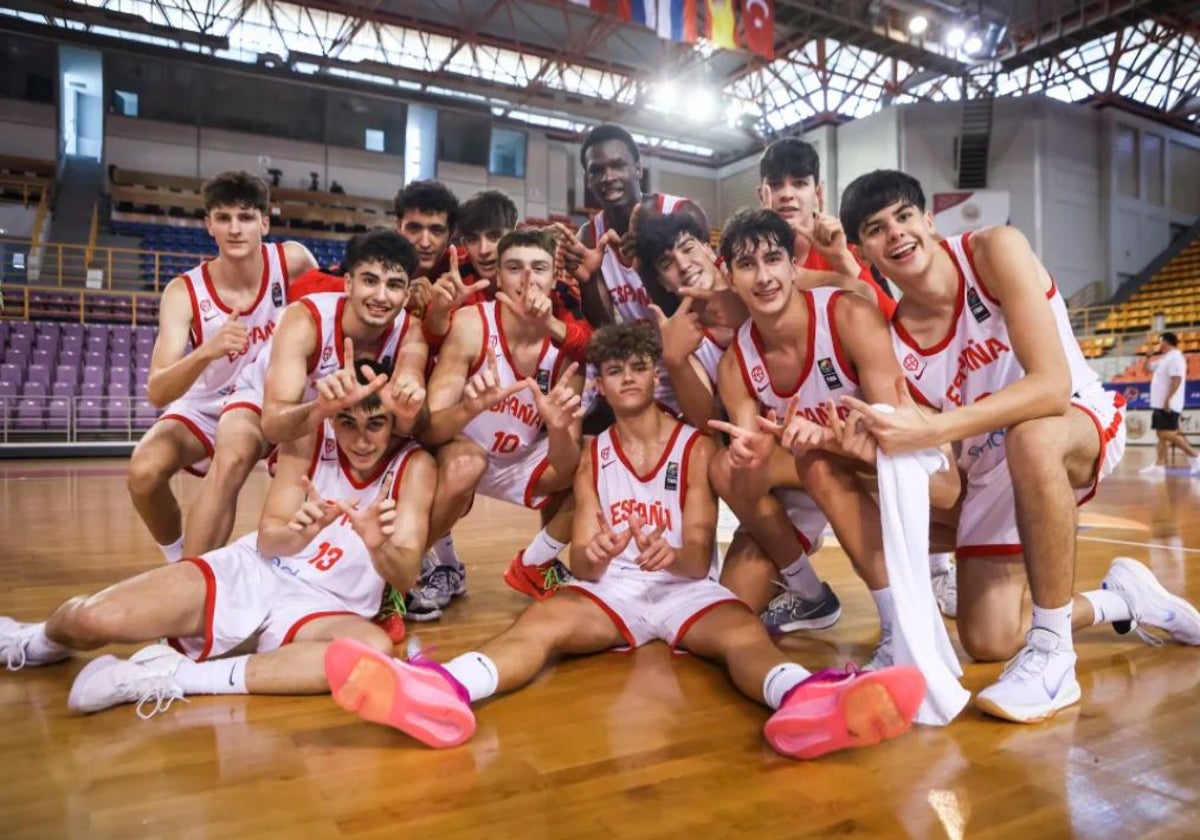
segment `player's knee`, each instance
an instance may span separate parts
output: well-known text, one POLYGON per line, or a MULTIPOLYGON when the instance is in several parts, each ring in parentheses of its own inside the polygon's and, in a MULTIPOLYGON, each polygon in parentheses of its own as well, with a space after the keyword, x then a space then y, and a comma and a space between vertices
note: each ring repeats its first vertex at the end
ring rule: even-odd
POLYGON ((96 596, 86 597, 81 596, 73 599, 61 609, 59 617, 59 628, 67 635, 78 642, 96 644, 115 638, 120 638, 128 617, 128 609, 108 599, 96 596))
POLYGON ((364 622, 361 627, 357 627, 355 635, 357 640, 377 651, 390 655, 394 653, 394 645, 387 632, 377 625, 372 623, 364 622))
POLYGON ((1056 466, 1061 467, 1062 460, 1063 438, 1061 424, 1056 424, 1053 418, 1040 418, 1016 424, 1008 430, 1005 436, 1005 447, 1011 471, 1014 467, 1018 470, 1039 470, 1052 469, 1056 466))
POLYGON ((709 480, 714 490, 724 498, 729 492, 732 482, 733 473, 727 450, 722 450, 714 457, 709 460, 709 480))
POLYGON ((235 442, 223 443, 216 448, 209 470, 218 481, 236 481, 245 479, 259 459, 260 445, 257 440, 239 440, 235 442))
POLYGON ((463 492, 472 490, 485 473, 488 462, 487 455, 481 450, 462 447, 439 462, 439 487, 447 492, 463 492))
POLYGON ((958 627, 959 637, 965 651, 973 660, 980 662, 988 662, 1005 661, 1017 653, 1025 643, 1019 624, 1008 626, 989 625, 978 622, 966 622, 960 621, 958 627))
POLYGON ((139 495, 146 495, 154 493, 170 476, 163 459, 157 456, 154 450, 143 450, 139 448, 133 454, 129 463, 127 477, 127 487, 132 494, 139 495))

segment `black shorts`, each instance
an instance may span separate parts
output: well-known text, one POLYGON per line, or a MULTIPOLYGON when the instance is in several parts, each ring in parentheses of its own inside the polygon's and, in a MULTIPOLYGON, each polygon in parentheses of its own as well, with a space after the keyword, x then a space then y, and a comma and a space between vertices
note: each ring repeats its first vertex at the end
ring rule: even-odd
POLYGON ((1152 409, 1151 428, 1156 431, 1178 431, 1181 413, 1163 409, 1152 409))

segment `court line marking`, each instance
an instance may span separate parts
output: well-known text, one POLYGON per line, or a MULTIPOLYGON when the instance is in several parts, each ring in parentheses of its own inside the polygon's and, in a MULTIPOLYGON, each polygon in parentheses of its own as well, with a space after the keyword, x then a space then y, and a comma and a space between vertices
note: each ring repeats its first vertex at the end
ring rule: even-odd
POLYGON ((1131 546, 1152 549, 1158 549, 1189 553, 1200 554, 1200 549, 1180 546, 1174 546, 1158 543, 1153 543, 1123 540, 1107 538, 1084 536, 1080 535, 1077 540, 1084 541, 1090 541, 1131 546))

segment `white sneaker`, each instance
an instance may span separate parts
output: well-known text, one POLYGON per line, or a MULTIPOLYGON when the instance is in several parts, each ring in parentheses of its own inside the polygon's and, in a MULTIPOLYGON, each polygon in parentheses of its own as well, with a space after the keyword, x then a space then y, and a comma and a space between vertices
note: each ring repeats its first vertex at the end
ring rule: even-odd
POLYGON ((1144 467, 1139 470, 1139 475, 1144 478, 1150 479, 1160 477, 1165 477, 1166 473, 1165 465, 1158 464, 1154 463, 1144 467))
POLYGON ((1027 644, 1006 666, 998 682, 980 692, 975 699, 975 705, 983 711, 997 717, 1021 723, 1034 723, 1044 721, 1060 710, 1080 701, 1081 690, 1075 675, 1076 654, 1072 651, 1060 650, 1061 640, 1057 634, 1044 628, 1034 627, 1027 634, 1027 644))
POLYGON ((38 658, 30 656, 28 647, 40 624, 18 622, 9 617, 0 616, 0 658, 3 658, 9 671, 17 671, 27 666, 39 666, 61 661, 71 656, 71 651, 66 649, 47 657, 38 658))
POLYGON ((891 667, 895 664, 893 652, 893 637, 890 631, 883 634, 874 651, 871 660, 860 670, 865 671, 876 671, 891 667))
POLYGON ((1160 639, 1138 628, 1139 624, 1164 630, 1177 642, 1189 645, 1200 645, 1200 612, 1192 604, 1166 590, 1147 566, 1131 558, 1117 557, 1100 585, 1103 589, 1118 592, 1127 602, 1133 615, 1133 622, 1114 622, 1114 628, 1120 633, 1126 633, 1135 628, 1139 636, 1151 644, 1162 644, 1160 639))
POLYGON ((184 691, 172 678, 184 656, 168 646, 155 644, 135 653, 128 661, 109 655, 99 657, 87 665, 76 678, 69 694, 68 705, 71 710, 80 713, 92 713, 120 704, 135 703, 138 716, 147 719, 168 709, 174 700, 184 698, 184 691), (147 711, 143 710, 152 701, 154 705, 147 711))
POLYGON ((956 618, 957 606, 957 594, 956 571, 954 564, 947 570, 931 573, 931 581, 934 597, 940 612, 948 618, 956 618))
POLYGON ((1189 475, 1200 475, 1200 454, 1194 458, 1189 459, 1189 475))

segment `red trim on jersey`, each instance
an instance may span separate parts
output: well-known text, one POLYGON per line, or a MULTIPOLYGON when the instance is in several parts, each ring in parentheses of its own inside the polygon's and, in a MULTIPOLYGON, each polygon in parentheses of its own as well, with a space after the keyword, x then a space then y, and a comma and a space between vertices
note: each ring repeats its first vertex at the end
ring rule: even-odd
MULTIPOLYGON (((216 603, 216 589, 217 585, 215 575, 207 561, 200 557, 182 558, 182 562, 188 562, 194 564, 201 572, 205 580, 206 590, 204 612, 205 619, 204 644, 200 653, 195 657, 194 661, 199 662, 205 661, 212 651, 214 636, 214 622, 216 603)), ((175 640, 170 640, 173 648, 182 651, 175 640)))
POLYGON ((399 451, 402 455, 396 468, 396 474, 393 480, 393 484, 389 494, 392 499, 399 502, 399 492, 404 472, 414 452, 418 451, 419 447, 406 445, 399 451))
POLYGON ((751 379, 742 347, 736 335, 732 345, 734 349, 740 372, 748 394, 757 401, 757 390, 751 379))
POLYGON ((377 353, 378 360, 382 361, 382 354, 387 345, 388 339, 395 327, 397 320, 401 321, 401 326, 395 344, 396 349, 393 361, 393 373, 401 352, 401 347, 411 322, 409 314, 406 310, 402 310, 400 314, 388 324, 380 340, 380 350, 378 355, 377 353))
POLYGON ((352 468, 342 449, 338 445, 337 450, 339 464, 345 477, 354 488, 360 490, 367 488, 381 477, 390 465, 395 456, 395 452, 380 461, 365 480, 360 481, 355 478, 352 472, 352 468))
POLYGON ((317 433, 314 447, 310 459, 307 475, 310 481, 314 480, 316 471, 323 448, 325 435, 326 424, 323 422, 317 426, 317 433))
POLYGON ((192 313, 191 340, 193 349, 198 348, 201 344, 203 339, 201 318, 198 299, 191 276, 183 275, 185 286, 189 296, 192 313))
POLYGON ((734 333, 734 339, 730 343, 722 344, 720 340, 706 327, 702 326, 702 334, 719 349, 723 351, 727 349, 731 344, 736 342, 736 330, 734 333))
POLYGON ((283 243, 276 243, 277 252, 281 270, 281 281, 283 286, 284 296, 284 300, 287 301, 288 297, 290 282, 290 273, 289 271, 283 243))
MULTIPOLYGON (((992 295, 976 266, 972 249, 969 245, 969 238, 973 232, 969 231, 962 234, 961 244, 974 278, 975 284, 986 298, 997 307, 1002 307, 1002 303, 992 295)), ((1056 286, 1051 276, 1051 284, 1045 293, 1046 300, 1052 299, 1057 291, 1056 286)))
POLYGON ((626 642, 629 648, 637 648, 637 641, 619 614, 611 607, 597 594, 587 589, 577 586, 571 586, 570 590, 586 597, 594 603, 607 615, 626 642))
POLYGON ((590 455, 592 463, 593 481, 593 485, 598 501, 600 496, 599 483, 599 476, 600 468, 598 454, 598 443, 600 435, 592 438, 590 446, 590 455))
POLYGON ((960 559, 980 557, 1011 557, 1023 554, 1023 547, 1019 544, 983 544, 979 545, 956 546, 955 555, 960 559))
POLYGON ((827 319, 829 326, 830 335, 838 365, 847 376, 855 385, 860 384, 855 368, 849 364, 842 351, 842 345, 838 333, 835 309, 837 300, 847 293, 843 290, 838 290, 831 295, 827 304, 827 319))
POLYGON ((228 412, 241 409, 250 410, 261 417, 262 411, 261 407, 254 403, 247 401, 237 401, 228 403, 221 409, 221 416, 223 416, 228 412))
MULTIPOLYGON (((501 350, 512 372, 515 379, 521 379, 523 375, 512 357, 502 323, 502 314, 498 305, 493 304, 493 313, 501 350)), ((548 334, 543 340, 534 371, 535 376, 551 344, 548 334)))
POLYGON ((743 601, 735 597, 731 597, 712 602, 701 608, 684 621, 669 646, 673 650, 680 647, 686 634, 696 622, 718 607, 728 604, 736 604, 748 609, 743 601))
POLYGON ((906 378, 906 385, 909 392, 916 402, 926 407, 936 411, 938 410, 923 393, 919 389, 916 385, 906 378))
POLYGON ((536 491, 536 485, 551 463, 547 455, 531 472, 523 497, 524 506, 530 509, 539 510, 548 502, 549 496, 544 496, 540 503, 534 503, 533 498, 536 491))
MULTIPOLYGON (((258 294, 252 305, 240 313, 246 314, 255 310, 262 300, 269 285, 270 273, 270 266, 266 245, 261 245, 261 256, 263 267, 258 294)), ((218 308, 228 314, 232 314, 232 309, 226 305, 220 297, 213 283, 208 267, 211 261, 206 261, 200 265, 202 276, 209 294, 218 308)))
POLYGON ((904 326, 900 318, 896 317, 892 322, 897 334, 904 343, 923 356, 935 355, 945 349, 956 334, 964 306, 966 281, 964 274, 947 240, 942 240, 939 244, 950 258, 958 274, 959 284, 953 315, 947 334, 939 341, 930 347, 922 347, 904 326))
POLYGON ((476 359, 468 373, 468 377, 479 371, 484 366, 487 355, 490 331, 486 314, 483 303, 479 303, 475 305, 480 317, 483 331, 482 339, 479 353, 476 359))
POLYGON ((683 423, 677 421, 676 425, 667 441, 656 465, 645 475, 639 475, 628 458, 625 454, 621 445, 616 424, 610 427, 610 436, 612 440, 614 449, 619 459, 632 476, 639 482, 644 484, 654 479, 658 473, 667 461, 681 431, 684 427, 683 423))
MULTIPOLYGON (((182 424, 201 442, 205 449, 208 457, 211 458, 214 452, 213 443, 194 421, 183 415, 175 413, 168 413, 159 417, 155 422, 161 422, 172 420, 182 424)), ((199 475, 204 475, 201 473, 193 473, 199 475)))
POLYGON ((806 536, 798 527, 793 524, 792 526, 794 533, 804 552, 809 553, 812 547, 812 544, 806 536))
POLYGON ((314 303, 306 297, 302 297, 298 301, 309 313, 313 321, 316 332, 316 340, 314 349, 309 355, 307 362, 307 373, 311 375, 315 372, 319 363, 323 343, 321 321, 320 314, 314 303))
POLYGON ((683 512, 685 507, 688 483, 688 466, 690 459, 692 449, 700 434, 699 430, 694 430, 688 441, 685 445, 681 460, 682 459, 679 491, 680 497, 680 511, 683 512))
POLYGON ((342 321, 345 309, 346 297, 342 297, 336 303, 334 315, 334 330, 333 343, 334 351, 337 357, 339 367, 344 367, 346 362, 344 355, 344 341, 345 337, 342 324, 342 321))
POLYGON ((280 646, 288 645, 293 642, 296 635, 305 625, 317 619, 334 616, 348 615, 357 617, 357 614, 348 610, 332 610, 328 611, 321 611, 309 614, 304 616, 295 622, 288 630, 282 640, 280 646))
MULTIPOLYGON (((1124 416, 1118 404, 1112 423, 1106 428, 1102 425, 1101 419, 1088 407, 1077 402, 1071 402, 1072 406, 1086 413, 1095 426, 1099 440, 1099 452, 1092 473, 1091 486, 1083 497, 1076 501, 1077 506, 1081 507, 1092 499, 1097 491, 1103 466, 1107 452, 1107 445, 1116 435, 1120 426, 1124 421, 1124 416)), ((1120 394, 1114 394, 1113 398, 1123 400, 1120 394)))
MULTIPOLYGON (((756 327, 752 322, 750 330, 750 337, 761 360, 766 377, 773 393, 781 399, 789 399, 796 395, 811 373, 814 361, 813 357, 814 353, 816 332, 816 313, 815 304, 811 291, 805 290, 800 293, 808 312, 808 320, 806 338, 806 357, 802 370, 790 392, 781 393, 776 386, 767 363, 760 335, 756 327)), ((752 387, 752 394, 756 392, 752 387)))

